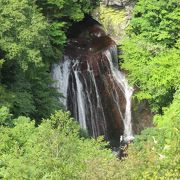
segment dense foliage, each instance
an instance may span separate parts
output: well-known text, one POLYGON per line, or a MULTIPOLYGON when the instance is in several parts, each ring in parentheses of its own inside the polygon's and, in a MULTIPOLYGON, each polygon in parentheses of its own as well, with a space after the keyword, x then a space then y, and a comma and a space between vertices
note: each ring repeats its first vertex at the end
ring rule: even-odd
POLYGON ((121 164, 124 171, 124 177, 128 179, 179 179, 179 174, 180 168, 179 164, 180 158, 179 154, 180 142, 179 136, 180 132, 180 88, 180 73, 179 28, 180 18, 179 1, 175 0, 170 0, 166 1, 162 0, 139 0, 134 9, 134 14, 127 32, 127 36, 121 45, 123 52, 122 56, 123 60, 121 64, 124 69, 128 71, 128 76, 130 81, 137 89, 134 96, 139 100, 145 99, 149 102, 153 111, 159 113, 154 118, 155 127, 153 128, 144 130, 136 139, 129 149, 129 156, 126 161, 121 164), (133 173, 126 175, 129 171, 133 173))
POLYGON ((179 106, 180 102, 180 92, 178 91, 175 95, 173 102, 170 107, 164 110, 164 115, 162 116, 159 115, 155 116, 154 121, 157 127, 144 130, 141 135, 137 136, 133 144, 131 144, 128 150, 128 157, 125 161, 121 163, 121 169, 123 169, 122 177, 125 179, 153 179, 151 180, 158 179, 179 179, 179 174, 180 168, 179 164, 180 158, 179 152, 180 136, 179 137, 180 131, 180 110, 179 106), (129 175, 128 172, 132 172, 129 175))
POLYGON ((82 19, 87 12, 88 14, 99 1, 82 0, 78 2, 59 0, 55 1, 51 0, 35 1, 27 0, 0 0, 0 65, 0 106, 4 105, 9 107, 14 116, 24 115, 39 119, 46 117, 60 107, 58 100, 59 95, 54 88, 50 85, 52 82, 50 74, 51 64, 56 60, 60 60, 62 53, 64 44, 66 40, 66 31, 73 21, 78 21, 82 19))
POLYGON ((173 102, 169 109, 166 109, 164 116, 156 116, 155 121, 158 127, 149 129, 143 131, 141 135, 136 137, 135 143, 129 145, 128 158, 122 161, 117 160, 110 150, 105 148, 106 143, 102 142, 102 138, 95 139, 86 139, 80 136, 79 126, 70 116, 67 112, 58 111, 48 119, 44 119, 42 123, 37 127, 35 127, 35 123, 28 118, 23 116, 13 119, 7 107, 1 107, 0 112, 0 177, 6 179, 80 179, 90 179, 94 180, 99 179, 103 180, 108 179, 125 179, 179 179, 179 162, 180 158, 179 153, 179 145, 180 141, 179 134, 180 130, 179 126, 180 116, 180 108, 178 108, 180 101, 180 94, 177 92, 173 102), (171 119, 171 123, 169 123, 169 119, 171 119))
POLYGON ((140 99, 148 99, 151 104, 154 111, 162 110, 162 107, 167 106, 172 101, 174 92, 177 90, 180 83, 180 77, 179 44, 179 25, 180 21, 179 2, 176 0, 168 0, 167 2, 163 0, 152 0, 140 0, 135 7, 134 12, 134 16, 129 27, 129 36, 123 43, 122 48, 124 52, 122 56, 124 60, 122 67, 129 71, 129 78, 131 82, 141 90, 136 96, 140 99))
POLYGON ((68 112, 54 110, 61 108, 58 99, 59 95, 51 85, 52 81, 50 74, 51 64, 60 59, 66 39, 66 31, 74 21, 79 21, 97 5, 100 1, 81 0, 77 1, 71 0, 43 0, 39 1, 23 0, 0 0, 0 115, 0 179, 88 179, 92 180, 115 179, 179 179, 180 168, 179 164, 180 124, 180 70, 179 49, 180 45, 179 34, 180 13, 178 0, 138 0, 134 10, 134 14, 127 33, 127 37, 121 45, 123 52, 121 65, 129 74, 129 80, 137 89, 135 95, 139 100, 146 99, 150 103, 152 110, 158 113, 154 118, 155 127, 143 131, 128 148, 128 156, 124 161, 117 160, 110 150, 106 149, 107 144, 101 139, 84 138, 78 124, 71 118, 68 112))
MULTIPOLYGON (((0 177, 6 179, 78 179, 94 179, 93 177, 97 178, 96 174, 100 173, 101 177, 103 173, 108 178, 113 178, 118 175, 110 171, 107 173, 107 168, 112 162, 117 165, 118 165, 118 162, 109 150, 103 148, 107 143, 103 143, 101 137, 97 140, 80 138, 79 133, 79 125, 67 113, 60 111, 57 112, 48 119, 44 119, 39 127, 35 127, 35 123, 28 118, 21 116, 14 120, 9 113, 7 108, 4 107, 0 109, 0 142, 0 177), (93 170, 94 173, 90 172, 93 170)), ((118 166, 112 167, 117 168, 118 166)))

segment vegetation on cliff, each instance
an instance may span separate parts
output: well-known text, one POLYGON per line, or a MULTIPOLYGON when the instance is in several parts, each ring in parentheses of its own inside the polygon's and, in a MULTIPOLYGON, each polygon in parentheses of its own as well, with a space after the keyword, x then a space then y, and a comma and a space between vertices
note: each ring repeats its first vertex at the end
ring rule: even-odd
POLYGON ((118 40, 123 38, 124 32, 124 30, 126 26, 126 20, 127 22, 125 13, 126 15, 125 9, 116 9, 112 7, 101 4, 100 6, 95 9, 93 15, 102 25, 105 31, 117 42, 118 42, 118 40))

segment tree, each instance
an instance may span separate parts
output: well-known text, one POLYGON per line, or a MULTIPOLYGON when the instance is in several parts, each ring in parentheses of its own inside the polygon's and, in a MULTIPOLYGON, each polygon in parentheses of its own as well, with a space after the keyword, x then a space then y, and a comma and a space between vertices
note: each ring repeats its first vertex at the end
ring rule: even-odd
POLYGON ((2 25, 0 28, 0 37, 1 35, 0 44, 0 54, 5 54, 2 58, 6 61, 16 61, 20 65, 23 70, 27 70, 29 65, 33 64, 36 66, 42 66, 43 62, 42 57, 43 59, 43 53, 48 52, 43 49, 49 49, 49 53, 51 48, 48 36, 47 28, 48 30, 48 24, 45 19, 39 11, 37 7, 34 3, 34 1, 26 0, 21 1, 13 0, 3 1, 5 0, 0 0, 0 22, 2 25))
POLYGON ((121 164, 121 168, 124 170, 123 175, 128 179, 175 179, 179 177, 179 164, 178 166, 179 156, 178 152, 180 141, 179 136, 180 104, 179 100, 180 96, 179 91, 180 78, 179 45, 179 30, 177 25, 180 21, 179 10, 179 2, 176 0, 162 1, 164 0, 139 0, 136 5, 134 11, 134 15, 132 19, 127 33, 127 37, 122 44, 123 54, 121 57, 123 58, 121 63, 123 68, 128 71, 128 76, 130 81, 137 89, 135 96, 140 100, 144 99, 148 100, 151 105, 153 111, 160 112, 154 118, 155 127, 144 130, 139 136, 136 136, 135 141, 130 146, 128 150, 128 159, 121 164), (130 175, 126 175, 129 171, 134 172, 130 175))
POLYGON ((53 62, 54 58, 52 47, 50 40, 49 25, 37 6, 34 1, 26 0, 21 1, 13 0, 3 1, 5 0, 0 0, 0 22, 2 25, 0 28, 0 56, 1 60, 0 73, 0 89, 2 97, 0 101, 0 105, 7 105, 15 116, 24 115, 34 117, 40 117, 48 115, 58 108, 59 105, 57 101, 59 95, 54 88, 50 86, 52 82, 49 71, 51 63, 53 62), (41 83, 41 89, 38 89, 41 83), (42 102, 41 106, 38 104, 42 102))
POLYGON ((80 179, 91 176, 90 169, 94 168, 94 164, 96 163, 95 171, 100 174, 105 175, 108 179, 114 176, 113 173, 119 166, 114 167, 111 173, 107 173, 107 169, 111 161, 118 165, 118 163, 110 151, 103 147, 107 144, 100 141, 103 139, 94 140, 96 139, 85 139, 79 137, 79 126, 76 121, 73 120, 67 112, 58 111, 48 119, 44 120, 40 126, 36 127, 34 121, 30 121, 30 119, 26 117, 19 117, 13 120, 14 127, 0 126, 0 177, 7 179, 39 179, 43 178, 54 179, 80 179), (97 160, 92 165, 89 163, 94 161, 97 160))
POLYGON ((58 100, 59 95, 51 85, 52 81, 50 72, 52 63, 61 58, 63 51, 63 47, 66 41, 66 31, 73 22, 74 21, 81 21, 85 14, 90 12, 92 9, 98 2, 86 0, 82 0, 74 3, 72 0, 67 1, 61 0, 44 0, 40 1, 22 0, 21 1, 15 0, 0 0, 0 22, 2 25, 0 29, 0 90, 1 94, 0 105, 5 105, 11 108, 9 109, 15 116, 22 115, 30 116, 39 120, 43 117, 46 117, 52 113, 57 109, 61 108, 60 104, 58 100))
POLYGON ((127 70, 128 70, 131 83, 138 87, 140 90, 136 96, 140 99, 148 99, 151 104, 154 111, 162 112, 162 107, 167 106, 172 102, 173 95, 178 88, 179 81, 180 77, 179 73, 180 69, 179 56, 179 39, 178 35, 179 31, 177 25, 180 19, 178 8, 178 1, 173 0, 166 2, 162 0, 159 1, 155 0, 152 1, 148 0, 149 1, 140 0, 135 7, 134 12, 134 16, 131 21, 128 32, 128 38, 123 41, 122 46, 123 52, 122 59, 123 57, 122 67, 127 70))
POLYGON ((134 17, 131 22, 131 25, 130 30, 131 36, 136 35, 141 37, 144 38, 150 42, 157 43, 164 45, 168 47, 173 47, 176 43, 179 37, 179 27, 178 25, 180 21, 179 3, 178 0, 170 0, 166 1, 160 0, 140 0, 136 5, 134 11, 134 17))

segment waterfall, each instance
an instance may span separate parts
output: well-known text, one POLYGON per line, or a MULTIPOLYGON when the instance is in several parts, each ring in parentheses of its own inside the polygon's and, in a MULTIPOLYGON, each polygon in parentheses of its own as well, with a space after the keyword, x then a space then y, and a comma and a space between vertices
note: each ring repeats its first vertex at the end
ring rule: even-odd
POLYGON ((78 116, 80 124, 83 129, 84 129, 88 128, 86 126, 86 120, 85 105, 85 95, 83 91, 83 87, 81 81, 80 82, 78 71, 74 71, 76 84, 77 86, 77 95, 78 111, 78 116))
POLYGON ((67 106, 67 91, 69 80, 70 69, 71 61, 70 62, 67 56, 64 56, 64 61, 61 63, 57 64, 53 64, 52 72, 52 76, 53 80, 55 80, 54 86, 57 88, 58 92, 62 94, 64 96, 60 98, 60 103, 61 101, 66 108, 67 106))
MULTIPOLYGON (((109 61, 110 66, 111 70, 113 76, 115 81, 117 82, 119 87, 122 91, 125 97, 126 101, 126 108, 124 118, 123 117, 124 129, 123 140, 127 142, 132 140, 134 139, 132 130, 131 117, 131 97, 133 93, 133 88, 129 86, 128 82, 126 79, 125 74, 120 71, 117 67, 118 66, 113 65, 113 56, 115 60, 116 60, 117 54, 117 48, 118 47, 114 46, 113 47, 105 52, 106 55, 109 61)), ((114 62, 116 63, 118 61, 114 62)))
MULTIPOLYGON (((54 85, 63 96, 60 100, 66 108, 66 109, 70 111, 76 120, 79 121, 80 126, 88 132, 90 136, 96 137, 103 134, 107 140, 119 139, 119 137, 123 135, 125 141, 131 141, 133 137, 131 121, 131 97, 134 89, 129 86, 124 73, 120 71, 118 67, 117 48, 115 43, 107 36, 102 33, 102 28, 100 28, 96 24, 94 32, 92 28, 89 30, 92 36, 93 32, 99 35, 96 37, 91 37, 87 40, 82 38, 82 34, 79 39, 70 41, 66 48, 65 54, 62 60, 58 63, 53 65, 52 72, 52 76, 55 81, 54 85), (88 40, 92 38, 92 41, 88 40)), ((85 33, 85 38, 87 37, 87 33, 85 33)))

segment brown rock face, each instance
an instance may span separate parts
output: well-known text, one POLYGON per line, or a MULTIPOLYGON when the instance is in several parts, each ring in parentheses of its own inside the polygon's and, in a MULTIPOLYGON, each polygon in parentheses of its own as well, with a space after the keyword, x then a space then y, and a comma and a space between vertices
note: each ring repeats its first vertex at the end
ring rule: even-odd
POLYGON ((65 49, 65 53, 63 61, 61 61, 59 65, 54 68, 54 79, 60 82, 57 86, 66 98, 65 105, 75 118, 80 124, 82 128, 86 129, 89 135, 96 137, 103 134, 107 140, 115 140, 119 141, 119 137, 124 134, 124 125, 123 121, 125 117, 126 105, 126 99, 124 95, 123 88, 117 81, 112 73, 114 66, 118 67, 116 45, 112 39, 106 35, 101 26, 95 24, 85 28, 84 26, 77 35, 70 38, 65 49), (57 78, 59 76, 63 77, 61 81, 57 78))
POLYGON ((100 135, 104 135, 108 139, 119 139, 120 135, 124 135, 123 134, 124 127, 122 119, 125 112, 125 99, 123 94, 121 90, 118 86, 112 75, 111 71, 108 57, 106 55, 106 51, 111 51, 113 57, 117 55, 113 53, 112 49, 116 48, 116 44, 112 40, 110 37, 106 36, 104 32, 101 27, 102 26, 94 25, 81 33, 78 37, 70 40, 67 46, 65 55, 68 56, 72 63, 69 81, 68 96, 68 101, 67 105, 73 116, 79 121, 78 105, 77 94, 78 89, 77 84, 77 73, 75 76, 75 72, 78 72, 78 77, 81 82, 85 104, 86 124, 89 135, 96 137, 100 135))
POLYGON ((150 108, 147 102, 148 101, 144 101, 138 102, 138 101, 134 99, 132 102, 132 114, 133 118, 132 120, 133 128, 133 132, 136 134, 140 134, 142 130, 145 130, 143 129, 154 127, 153 122, 153 118, 154 114, 150 111, 150 108))

